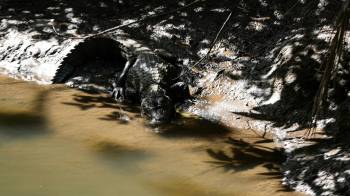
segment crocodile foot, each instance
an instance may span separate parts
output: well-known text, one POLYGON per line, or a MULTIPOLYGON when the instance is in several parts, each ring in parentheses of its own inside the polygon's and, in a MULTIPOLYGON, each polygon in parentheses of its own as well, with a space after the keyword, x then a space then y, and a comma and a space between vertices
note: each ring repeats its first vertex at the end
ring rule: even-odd
POLYGON ((117 102, 121 103, 125 101, 125 97, 124 90, 122 87, 115 87, 111 93, 111 95, 117 102))

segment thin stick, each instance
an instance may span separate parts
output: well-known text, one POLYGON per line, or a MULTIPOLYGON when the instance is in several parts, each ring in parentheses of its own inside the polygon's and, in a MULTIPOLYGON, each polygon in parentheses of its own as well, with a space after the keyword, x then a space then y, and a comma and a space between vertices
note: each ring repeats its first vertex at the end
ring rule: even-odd
POLYGON ((215 39, 213 40, 209 49, 205 56, 204 56, 193 65, 191 66, 193 67, 197 66, 199 64, 208 57, 215 45, 218 39, 222 32, 222 31, 231 17, 232 15, 232 11, 231 11, 225 21, 222 25, 220 29, 216 35, 215 39))
POLYGON ((52 28, 55 33, 59 36, 62 36, 62 34, 58 33, 56 29, 54 24, 52 24, 52 28))
MULTIPOLYGON (((210 54, 215 45, 223 30, 227 23, 230 19, 232 15, 232 11, 231 11, 224 22, 219 30, 216 35, 215 39, 212 41, 209 49, 205 56, 204 56, 191 66, 190 65, 190 69, 194 68, 196 66, 206 59, 210 54)), ((180 75, 173 79, 175 80, 179 78, 185 74, 187 72, 182 72, 180 75)))
MULTIPOLYGON (((155 18, 163 16, 172 14, 187 8, 199 2, 204 1, 202 0, 196 0, 182 7, 172 10, 171 11, 158 14, 154 14, 149 16, 148 17, 139 19, 133 22, 127 23, 129 24, 124 24, 113 27, 97 33, 95 34, 89 35, 84 37, 80 37, 80 40, 81 39, 85 39, 94 37, 109 33, 118 29, 132 25, 138 23, 142 22, 155 18)), ((78 38, 79 40, 79 37, 77 37, 78 38)))

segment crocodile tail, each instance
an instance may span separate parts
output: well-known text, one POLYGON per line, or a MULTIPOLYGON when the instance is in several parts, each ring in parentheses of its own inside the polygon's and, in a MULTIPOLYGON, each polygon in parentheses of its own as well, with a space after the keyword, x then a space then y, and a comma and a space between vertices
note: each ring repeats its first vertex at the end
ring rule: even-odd
POLYGON ((95 37, 93 38, 86 39, 81 42, 73 47, 62 60, 58 67, 55 75, 52 80, 52 83, 63 83, 67 81, 77 69, 81 69, 86 62, 93 60, 97 57, 108 60, 113 60, 118 61, 117 69, 122 69, 126 62, 129 57, 127 49, 122 45, 114 39, 109 37, 95 37))

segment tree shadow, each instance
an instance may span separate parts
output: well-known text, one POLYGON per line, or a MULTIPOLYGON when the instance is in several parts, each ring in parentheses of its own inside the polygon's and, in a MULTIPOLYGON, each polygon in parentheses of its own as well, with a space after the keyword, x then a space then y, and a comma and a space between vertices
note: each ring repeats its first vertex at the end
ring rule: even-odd
POLYGON ((208 161, 216 165, 220 168, 222 168, 226 171, 231 171, 238 172, 250 169, 252 169, 257 166, 262 165, 266 168, 271 171, 278 171, 279 166, 285 159, 284 155, 279 150, 264 146, 259 144, 246 142, 242 139, 238 140, 230 137, 224 142, 230 146, 229 150, 226 152, 222 150, 217 151, 213 149, 207 149, 208 155, 216 161, 208 161))
MULTIPOLYGON (((229 136, 225 142, 226 147, 224 148, 220 147, 220 149, 210 148, 206 150, 208 155, 212 161, 207 161, 207 163, 211 164, 217 169, 222 169, 227 172, 240 172, 250 170, 260 166, 264 167, 268 171, 259 173, 257 174, 263 176, 267 179, 282 179, 281 165, 286 159, 285 155, 279 150, 274 148, 268 147, 264 145, 273 142, 269 139, 259 139, 253 142, 247 142, 242 139, 236 139, 229 136)), ((282 187, 277 191, 290 192, 293 191, 287 187, 282 187)))

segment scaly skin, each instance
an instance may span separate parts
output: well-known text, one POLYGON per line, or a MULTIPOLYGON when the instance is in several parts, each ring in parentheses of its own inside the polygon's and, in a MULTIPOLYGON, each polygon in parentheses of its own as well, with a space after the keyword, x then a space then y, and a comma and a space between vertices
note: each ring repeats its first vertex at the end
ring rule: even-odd
POLYGON ((176 99, 175 94, 185 95, 188 91, 184 84, 178 82, 176 78, 181 71, 181 68, 167 62, 154 53, 150 52, 146 52, 137 55, 136 57, 130 59, 129 67, 123 70, 127 73, 116 80, 118 81, 115 85, 116 99, 120 96, 124 99, 130 100, 141 103, 141 112, 143 116, 151 120, 151 123, 155 124, 169 121, 173 118, 175 113, 174 102, 181 100, 176 99), (173 92, 175 88, 178 92, 173 92), (179 88, 179 86, 183 86, 183 88, 179 88))
POLYGON ((52 81, 54 83, 62 83, 66 82, 69 78, 73 76, 74 73, 78 72, 84 68, 89 62, 94 60, 95 54, 101 58, 107 58, 111 56, 114 56, 119 59, 120 63, 115 65, 115 70, 121 70, 126 62, 127 56, 123 46, 115 40, 108 37, 98 37, 91 39, 87 39, 78 44, 64 57, 57 70, 55 76, 52 81), (115 51, 109 51, 113 49, 115 51))

